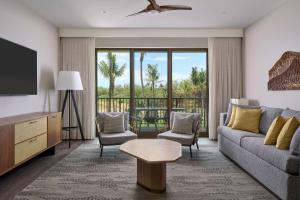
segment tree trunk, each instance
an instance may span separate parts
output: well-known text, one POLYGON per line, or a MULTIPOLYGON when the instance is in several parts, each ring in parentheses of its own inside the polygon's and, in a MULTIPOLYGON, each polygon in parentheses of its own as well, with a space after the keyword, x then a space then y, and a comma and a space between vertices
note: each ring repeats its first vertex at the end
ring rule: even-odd
POLYGON ((152 94, 154 99, 155 95, 154 90, 154 84, 156 83, 152 82, 152 94))
POLYGON ((108 112, 111 112, 111 99, 113 95, 113 89, 112 91, 113 83, 113 79, 112 74, 113 76, 112 72, 113 74, 112 58, 112 53, 110 52, 109 51, 108 55, 109 69, 110 67, 109 75, 110 73, 109 82, 109 101, 108 108, 108 112))
POLYGON ((142 94, 142 98, 144 98, 144 90, 143 75, 143 64, 144 56, 144 52, 141 52, 140 59, 140 76, 141 84, 142 94))

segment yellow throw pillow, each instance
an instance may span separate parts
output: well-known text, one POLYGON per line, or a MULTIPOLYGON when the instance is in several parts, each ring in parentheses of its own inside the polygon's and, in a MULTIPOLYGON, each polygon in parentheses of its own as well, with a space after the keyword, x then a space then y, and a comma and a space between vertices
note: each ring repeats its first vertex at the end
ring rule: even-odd
POLYGON ((291 117, 293 118, 288 119, 279 134, 279 135, 277 139, 276 148, 283 150, 285 150, 289 149, 290 143, 294 134, 296 130, 299 126, 299 122, 295 117, 291 117))
POLYGON ((265 138, 264 140, 264 144, 267 145, 275 145, 277 141, 279 134, 283 127, 286 122, 286 119, 284 118, 285 117, 279 116, 275 118, 269 128, 265 138))
POLYGON ((234 122, 237 108, 237 106, 233 105, 231 115, 229 122, 227 126, 229 127, 233 127, 232 126, 234 122))
POLYGON ((232 126, 233 129, 237 129, 246 131, 258 133, 259 131, 259 125, 261 114, 261 109, 248 109, 237 107, 236 112, 236 114, 234 122, 232 126))

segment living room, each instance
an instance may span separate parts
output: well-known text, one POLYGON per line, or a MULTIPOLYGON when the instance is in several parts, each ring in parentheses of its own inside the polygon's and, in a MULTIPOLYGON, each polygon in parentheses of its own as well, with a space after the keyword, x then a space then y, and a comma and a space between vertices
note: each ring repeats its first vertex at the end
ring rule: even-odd
POLYGON ((220 1, 188 0, 117 0, 113 1, 97 0, 0 0, 0 191, 0 199, 289 199, 300 199, 300 160, 300 65, 299 16, 300 2, 296 0, 230 0, 220 1))

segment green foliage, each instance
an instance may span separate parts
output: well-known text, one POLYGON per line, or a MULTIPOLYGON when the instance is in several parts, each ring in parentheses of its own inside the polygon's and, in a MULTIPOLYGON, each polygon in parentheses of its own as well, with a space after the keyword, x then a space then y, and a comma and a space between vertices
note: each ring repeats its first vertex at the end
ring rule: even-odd
POLYGON ((157 64, 154 65, 148 64, 147 73, 147 77, 146 79, 148 83, 148 86, 149 84, 152 91, 152 96, 155 97, 155 90, 154 92, 156 85, 157 82, 158 84, 159 77, 160 75, 157 68, 157 64))
POLYGON ((98 64, 98 68, 105 78, 109 80, 109 97, 113 97, 114 96, 115 82, 116 78, 121 76, 123 75, 126 68, 126 66, 125 64, 120 67, 117 63, 116 60, 116 54, 111 54, 113 53, 109 52, 107 54, 108 63, 104 61, 102 61, 98 64))
MULTIPOLYGON (((172 85, 173 97, 206 97, 206 73, 203 69, 199 70, 195 65, 192 69, 189 79, 184 80, 180 81, 173 81, 172 85)), ((145 85, 135 85, 135 96, 138 98, 143 98, 152 97, 163 98, 167 97, 167 84, 162 83, 159 79, 160 79, 160 74, 158 71, 158 66, 154 65, 148 64, 146 71, 146 75, 145 79, 148 83, 145 85)), ((112 74, 113 82, 112 86, 113 88, 113 92, 110 96, 110 88, 98 87, 98 97, 130 97, 130 85, 114 85, 115 78, 123 75, 126 66, 124 65, 120 67, 116 64, 116 55, 112 54, 108 54, 109 61, 112 67, 112 74)), ((111 75, 110 72, 110 64, 102 61, 98 66, 99 69, 103 76, 109 80, 111 75)), ((140 67, 142 66, 143 58, 140 63, 140 67)))

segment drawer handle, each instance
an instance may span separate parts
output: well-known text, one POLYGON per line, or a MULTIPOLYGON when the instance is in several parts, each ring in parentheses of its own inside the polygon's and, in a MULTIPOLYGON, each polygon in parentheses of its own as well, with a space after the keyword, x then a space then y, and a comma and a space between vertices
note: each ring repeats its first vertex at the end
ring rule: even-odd
POLYGON ((36 138, 29 140, 29 143, 31 143, 37 140, 37 138, 36 138))
POLYGON ((33 124, 39 122, 37 121, 33 121, 29 122, 29 124, 33 124))

